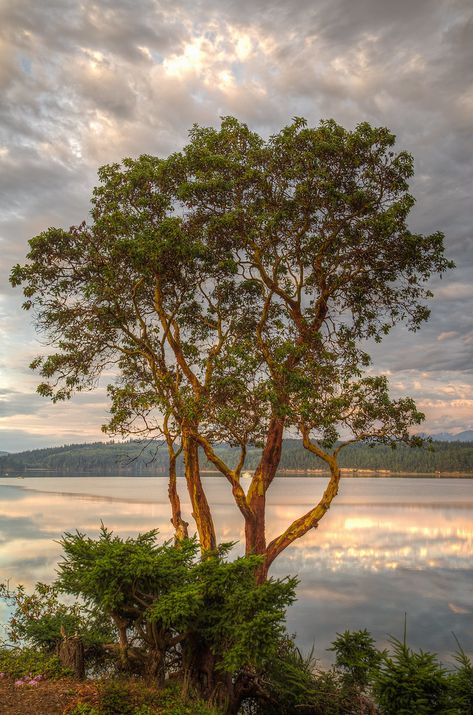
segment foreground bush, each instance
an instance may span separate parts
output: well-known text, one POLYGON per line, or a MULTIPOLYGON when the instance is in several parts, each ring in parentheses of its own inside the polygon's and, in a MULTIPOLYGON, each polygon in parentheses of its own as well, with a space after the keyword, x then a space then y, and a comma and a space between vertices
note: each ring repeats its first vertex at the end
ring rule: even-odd
POLYGON ((262 560, 256 556, 228 560, 231 543, 201 557, 196 540, 185 540, 178 545, 158 544, 156 530, 123 541, 103 527, 96 540, 79 533, 65 535, 62 540, 64 553, 54 585, 38 584, 30 596, 20 587, 12 593, 3 585, 0 594, 14 609, 7 631, 13 647, 0 649, 0 672, 13 679, 60 676, 66 672, 55 655, 64 643, 81 645, 90 675, 105 674, 98 702, 77 702, 74 715, 211 715, 292 715, 298 712, 313 715, 473 715, 473 664, 459 645, 454 671, 447 671, 433 654, 412 651, 404 640, 391 639, 389 651, 379 651, 367 630, 339 634, 331 647, 336 659, 332 669, 320 671, 312 654, 304 658, 284 629, 285 610, 294 599, 296 579, 270 580, 258 584, 256 574, 262 560), (152 687, 146 699, 143 682, 152 687), (129 683, 141 683, 138 694, 129 683))
POLYGON ((7 584, 0 584, 0 598, 6 602, 14 612, 6 628, 8 642, 14 646, 25 645, 29 646, 31 650, 23 650, 24 656, 38 659, 40 655, 57 655, 64 640, 71 637, 80 639, 89 666, 96 673, 107 668, 108 660, 107 644, 116 640, 116 630, 112 621, 106 614, 94 607, 88 607, 82 602, 76 599, 72 602, 64 602, 62 593, 57 584, 46 584, 39 582, 29 595, 21 585, 14 590, 10 589, 7 584))
POLYGON ((187 685, 200 697, 236 713, 242 699, 258 691, 259 676, 275 657, 285 633, 284 621, 286 608, 294 599, 296 579, 272 580, 258 584, 255 575, 262 558, 255 556, 227 560, 232 544, 223 545, 201 559, 199 546, 195 540, 185 540, 177 546, 170 543, 158 544, 156 530, 124 540, 102 527, 98 539, 92 539, 80 533, 66 534, 61 541, 65 553, 58 567, 58 579, 52 587, 39 586, 30 598, 21 590, 7 595, 16 607, 10 628, 11 638, 51 652, 62 638, 77 634, 90 646, 84 653, 88 663, 100 650, 113 655, 116 672, 134 673, 161 687, 169 676, 187 685), (75 596, 78 603, 68 607, 57 598, 59 593, 75 596), (38 588, 48 596, 42 602, 38 588))
POLYGON ((66 711, 65 715, 221 715, 222 711, 196 698, 194 694, 185 696, 184 697, 178 684, 168 685, 160 691, 141 687, 137 687, 137 682, 133 680, 119 679, 108 681, 104 681, 100 684, 97 699, 93 702, 80 701, 66 711))
POLYGON ((457 669, 450 677, 450 688, 452 696, 452 702, 458 713, 465 715, 473 715, 473 664, 462 648, 458 641, 458 649, 455 655, 455 659, 457 663, 457 669))
POLYGON ((450 709, 451 701, 450 684, 448 674, 438 661, 436 655, 426 652, 414 652, 404 642, 391 638, 392 654, 384 654, 379 668, 374 674, 374 690, 375 698, 383 715, 405 715, 412 713, 419 715, 434 715, 455 712, 450 709))
POLYGON ((71 671, 66 668, 62 667, 58 657, 34 648, 16 648, 0 647, 0 673, 12 679, 19 680, 26 677, 33 678, 40 676, 46 678, 53 679, 71 675, 71 671))

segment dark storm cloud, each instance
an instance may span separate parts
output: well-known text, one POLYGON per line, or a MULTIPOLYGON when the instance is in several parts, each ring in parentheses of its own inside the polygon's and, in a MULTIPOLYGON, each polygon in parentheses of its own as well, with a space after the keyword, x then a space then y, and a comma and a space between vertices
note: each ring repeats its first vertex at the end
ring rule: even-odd
MULTIPOLYGON (((1 269, 0 280, 3 347, 0 363, 4 366, 5 387, 30 394, 34 381, 25 381, 24 369, 35 350, 27 316, 20 313, 21 295, 4 287, 12 264, 23 259, 28 238, 51 225, 69 226, 87 217, 89 197, 99 165, 144 152, 164 155, 183 145, 191 124, 216 124, 220 115, 233 114, 267 136, 298 115, 306 115, 311 125, 330 116, 349 128, 362 121, 389 126, 398 136, 398 146, 414 153, 417 168, 411 189, 417 200, 410 225, 420 232, 445 231, 447 254, 457 262, 458 270, 433 284, 436 291, 430 323, 416 336, 400 329, 373 353, 378 368, 391 371, 393 380, 406 369, 436 376, 424 377, 426 401, 443 374, 445 380, 472 385, 473 294, 473 225, 472 216, 473 156, 473 9, 469 0, 358 0, 300 0, 296 2, 260 0, 178 1, 172 5, 154 0, 108 0, 101 2, 66 0, 6 2, 0 12, 0 191, 2 199, 0 218, 1 269)), ((99 431, 98 405, 90 404, 89 418, 99 431)), ((445 419, 456 408, 446 406, 445 419)), ((52 419, 58 410, 46 406, 52 419)))

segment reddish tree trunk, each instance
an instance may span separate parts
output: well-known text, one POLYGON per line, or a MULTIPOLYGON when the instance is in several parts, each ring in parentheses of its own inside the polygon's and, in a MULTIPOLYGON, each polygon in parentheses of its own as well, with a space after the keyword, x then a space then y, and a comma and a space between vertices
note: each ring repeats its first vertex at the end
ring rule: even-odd
POLYGON ((177 489, 177 479, 176 470, 177 454, 175 454, 171 447, 169 451, 169 477, 168 494, 171 505, 172 515, 171 521, 175 530, 175 539, 177 543, 188 537, 188 523, 182 519, 180 499, 177 489))
MULTIPOLYGON (((266 492, 273 480, 280 462, 284 424, 283 418, 273 418, 270 424, 267 438, 260 462, 256 470, 249 489, 247 498, 252 514, 251 518, 245 518, 246 554, 259 554, 264 555, 266 551, 266 532, 265 528, 266 492)), ((265 580, 267 573, 267 568, 264 563, 259 570, 257 576, 259 581, 265 580)))
POLYGON ((192 515, 196 523, 199 539, 202 551, 215 550, 217 545, 215 530, 211 513, 201 480, 199 466, 198 444, 190 435, 183 430, 182 435, 182 441, 184 456, 186 481, 193 511, 192 515))

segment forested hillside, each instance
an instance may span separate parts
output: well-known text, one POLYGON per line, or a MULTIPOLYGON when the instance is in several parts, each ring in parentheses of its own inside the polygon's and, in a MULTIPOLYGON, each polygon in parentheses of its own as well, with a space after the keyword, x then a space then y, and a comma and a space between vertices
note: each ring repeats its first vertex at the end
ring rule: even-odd
MULTIPOLYGON (((35 450, 0 456, 0 473, 20 474, 30 472, 48 471, 59 474, 167 474, 167 451, 156 442, 145 445, 131 441, 126 443, 100 443, 67 445, 62 447, 35 450)), ((433 442, 431 446, 420 449, 413 449, 401 445, 394 449, 383 446, 371 447, 365 444, 352 445, 342 451, 340 461, 343 468, 349 469, 388 470, 393 472, 442 473, 454 472, 473 473, 473 442, 433 442)), ((323 468, 324 464, 303 448, 299 440, 288 439, 284 441, 280 470, 310 470, 323 468)), ((237 451, 225 445, 221 445, 218 450, 229 463, 236 462, 237 451)), ((248 453, 245 469, 250 470, 256 466, 259 458, 259 450, 252 448, 248 453)), ((211 467, 202 455, 201 463, 204 470, 211 467)), ((178 470, 182 473, 182 459, 178 470)))
POLYGON ((167 466, 167 451, 159 448, 157 442, 146 445, 131 441, 126 443, 102 442, 66 445, 62 447, 47 448, 0 456, 0 472, 11 471, 21 472, 26 471, 47 470, 53 472, 70 474, 91 473, 97 474, 136 473, 164 473, 167 466))

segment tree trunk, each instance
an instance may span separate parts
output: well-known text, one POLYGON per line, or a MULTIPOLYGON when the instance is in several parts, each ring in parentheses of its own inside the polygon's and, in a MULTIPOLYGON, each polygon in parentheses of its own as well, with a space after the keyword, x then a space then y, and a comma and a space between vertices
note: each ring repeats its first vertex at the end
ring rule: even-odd
MULTIPOLYGON (((266 533, 265 528, 266 492, 273 480, 280 462, 282 447, 282 441, 284 425, 284 418, 273 417, 269 427, 265 446, 258 466, 253 477, 248 493, 247 500, 253 516, 245 519, 246 554, 266 554, 266 533)), ((268 569, 264 562, 257 573, 257 578, 260 583, 266 579, 268 569)))
POLYGON ((165 682, 165 670, 164 653, 157 649, 150 649, 147 654, 145 670, 145 679, 150 686, 156 685, 157 687, 162 688, 165 682))
POLYGON ((182 441, 184 456, 186 481, 193 511, 192 515, 196 523, 201 548, 203 552, 216 549, 217 544, 214 525, 209 506, 203 487, 200 476, 198 449, 198 443, 187 433, 183 429, 182 434, 182 441))
POLYGON ((257 485, 256 489, 249 499, 252 515, 245 519, 245 529, 246 555, 257 554, 262 554, 266 551, 265 522, 266 496, 263 479, 260 475, 255 474, 253 480, 257 485))
POLYGON ((168 492, 172 513, 171 521, 175 530, 175 541, 178 543, 188 537, 188 523, 182 519, 180 499, 177 490, 177 479, 176 470, 177 454, 173 451, 171 446, 169 453, 169 477, 168 492))
POLYGON ((77 636, 72 636, 70 637, 64 636, 58 647, 58 656, 62 666, 73 671, 75 679, 83 679, 85 676, 85 669, 84 646, 82 640, 77 636))
POLYGON ((127 670, 128 666, 128 650, 127 621, 113 611, 111 615, 119 634, 119 663, 122 670, 127 670))
POLYGON ((216 707, 227 715, 236 715, 238 709, 235 697, 233 682, 231 674, 217 669, 217 659, 208 646, 204 646, 201 644, 195 644, 191 646, 192 652, 189 671, 190 678, 190 682, 195 692, 199 693, 200 697, 211 705, 216 707))

